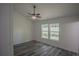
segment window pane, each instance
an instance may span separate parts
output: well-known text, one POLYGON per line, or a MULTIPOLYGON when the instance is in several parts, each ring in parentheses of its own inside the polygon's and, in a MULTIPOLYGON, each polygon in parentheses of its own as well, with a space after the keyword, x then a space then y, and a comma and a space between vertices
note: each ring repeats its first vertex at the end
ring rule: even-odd
POLYGON ((42 32, 42 38, 47 38, 48 40, 48 32, 42 32))
POLYGON ((50 27, 50 31, 59 31, 59 27, 50 27))
POLYGON ((48 31, 48 24, 44 24, 41 26, 42 28, 41 27, 42 31, 48 31))
POLYGON ((59 23, 55 23, 57 24, 50 24, 50 31, 59 31, 59 23))
POLYGON ((50 39, 53 40, 59 40, 59 37, 55 36, 50 36, 50 39))
POLYGON ((51 27, 59 27, 59 23, 54 23, 56 24, 50 24, 51 27))
POLYGON ((59 37, 59 32, 52 32, 54 31, 50 32, 50 35, 58 35, 59 37))

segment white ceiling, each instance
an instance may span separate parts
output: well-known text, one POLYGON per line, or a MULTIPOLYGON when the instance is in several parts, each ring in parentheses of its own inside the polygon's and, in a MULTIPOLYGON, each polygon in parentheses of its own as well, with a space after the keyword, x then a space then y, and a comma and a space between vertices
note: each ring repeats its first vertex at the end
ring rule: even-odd
MULTIPOLYGON (((65 3, 66 4, 62 3, 37 3, 39 4, 35 4, 37 6, 36 13, 40 13, 42 17, 41 20, 54 18, 58 17, 71 16, 79 15, 79 4, 75 3, 77 4, 73 4, 69 3, 71 4, 65 3)), ((28 12, 32 13, 33 12, 33 8, 32 5, 34 4, 29 3, 23 3, 25 4, 21 3, 23 4, 14 4, 16 10, 21 13, 27 16, 29 15, 27 14, 28 12)))

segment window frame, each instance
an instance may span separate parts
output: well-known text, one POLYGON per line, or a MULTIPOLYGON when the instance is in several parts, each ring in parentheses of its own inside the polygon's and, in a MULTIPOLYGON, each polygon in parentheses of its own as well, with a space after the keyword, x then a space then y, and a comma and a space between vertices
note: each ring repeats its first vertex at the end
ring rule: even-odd
POLYGON ((59 41, 59 33, 60 29, 59 28, 60 28, 60 24, 58 23, 53 23, 49 24, 41 24, 41 38, 48 39, 50 40, 59 41), (47 31, 42 28, 47 25, 47 29, 49 29, 47 31), (45 35, 42 33, 47 32, 47 37, 42 36, 45 35), (55 36, 52 36, 52 32, 53 34, 55 36), (58 30, 57 28, 58 27, 58 30), (55 29, 52 29, 53 28, 55 29), (54 32, 55 32, 55 33, 54 34, 54 32), (56 34, 56 32, 57 32, 57 33, 56 34))

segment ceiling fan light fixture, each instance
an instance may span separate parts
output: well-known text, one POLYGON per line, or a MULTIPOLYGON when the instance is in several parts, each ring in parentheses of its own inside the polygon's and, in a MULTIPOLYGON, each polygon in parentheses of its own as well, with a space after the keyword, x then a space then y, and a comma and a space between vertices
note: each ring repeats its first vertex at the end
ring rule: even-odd
POLYGON ((33 13, 29 13, 28 11, 28 14, 32 16, 30 17, 34 20, 39 20, 37 19, 41 18, 40 13, 36 13, 35 10, 36 12, 36 7, 37 6, 33 5, 33 13))
POLYGON ((37 17, 36 16, 32 16, 32 19, 37 19, 37 17))

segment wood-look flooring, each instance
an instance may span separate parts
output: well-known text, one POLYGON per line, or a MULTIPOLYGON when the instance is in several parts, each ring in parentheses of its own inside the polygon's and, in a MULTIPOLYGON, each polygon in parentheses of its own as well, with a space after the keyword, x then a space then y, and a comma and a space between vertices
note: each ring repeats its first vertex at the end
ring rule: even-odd
POLYGON ((14 46, 14 55, 17 56, 77 56, 77 54, 73 52, 72 52, 62 49, 52 46, 39 42, 35 41, 32 41, 28 42, 20 44, 14 46))

